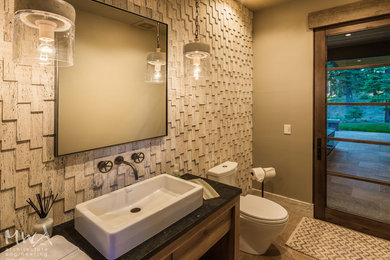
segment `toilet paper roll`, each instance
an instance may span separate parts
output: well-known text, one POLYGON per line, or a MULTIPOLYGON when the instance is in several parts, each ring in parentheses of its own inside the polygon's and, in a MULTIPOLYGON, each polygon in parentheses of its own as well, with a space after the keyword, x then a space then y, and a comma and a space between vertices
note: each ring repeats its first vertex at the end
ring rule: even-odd
POLYGON ((253 179, 260 182, 263 182, 266 175, 266 173, 263 168, 259 167, 257 168, 252 168, 251 172, 252 178, 253 179))
POLYGON ((271 167, 267 168, 257 167, 259 168, 252 168, 251 172, 252 178, 252 179, 257 181, 262 182, 266 179, 272 178, 276 176, 276 169, 271 167))
POLYGON ((269 167, 271 168, 264 168, 265 174, 265 179, 274 178, 276 176, 276 172, 275 168, 269 167))

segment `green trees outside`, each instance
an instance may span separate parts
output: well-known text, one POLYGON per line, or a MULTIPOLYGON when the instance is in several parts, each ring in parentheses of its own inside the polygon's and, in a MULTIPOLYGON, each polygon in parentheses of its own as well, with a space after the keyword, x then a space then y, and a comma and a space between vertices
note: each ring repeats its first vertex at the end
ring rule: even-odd
POLYGON ((352 108, 348 109, 346 115, 345 114, 345 119, 350 120, 355 120, 362 118, 364 113, 362 109, 361 108, 357 106, 353 106, 352 108))
POLYGON ((359 94, 364 84, 364 73, 358 70, 354 69, 355 70, 336 70, 328 72, 328 82, 330 98, 328 97, 328 102, 332 102, 332 97, 336 97, 341 100, 335 102, 358 102, 355 101, 359 94))
MULTIPOLYGON (((328 71, 328 102, 390 102, 390 66, 385 67, 369 68, 342 70, 336 70, 328 71)), ((346 120, 355 120, 362 118, 364 112, 358 107, 352 107, 347 110, 345 117, 346 120)), ((383 112, 384 118, 384 122, 390 122, 390 106, 386 106, 383 112)))

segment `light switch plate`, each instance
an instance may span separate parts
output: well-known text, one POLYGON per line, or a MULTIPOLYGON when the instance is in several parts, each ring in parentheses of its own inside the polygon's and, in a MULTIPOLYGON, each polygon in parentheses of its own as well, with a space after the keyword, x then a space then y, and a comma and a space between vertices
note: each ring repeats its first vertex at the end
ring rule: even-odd
POLYGON ((291 135, 292 131, 292 129, 291 124, 284 124, 284 134, 287 135, 291 135))

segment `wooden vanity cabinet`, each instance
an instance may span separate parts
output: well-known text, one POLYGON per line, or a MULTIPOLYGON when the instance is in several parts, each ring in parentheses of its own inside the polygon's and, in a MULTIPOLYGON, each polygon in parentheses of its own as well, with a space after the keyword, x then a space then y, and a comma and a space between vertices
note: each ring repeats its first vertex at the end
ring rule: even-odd
POLYGON ((222 260, 225 259, 239 259, 239 206, 239 196, 238 196, 209 216, 200 223, 153 256, 151 260, 175 260, 214 259, 222 260))

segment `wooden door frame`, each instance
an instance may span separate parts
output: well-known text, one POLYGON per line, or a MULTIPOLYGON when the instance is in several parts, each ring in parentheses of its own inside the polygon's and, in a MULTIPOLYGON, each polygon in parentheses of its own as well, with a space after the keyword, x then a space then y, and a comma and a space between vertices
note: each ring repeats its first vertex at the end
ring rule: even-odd
POLYGON ((327 166, 326 154, 327 150, 327 133, 326 129, 327 123, 327 106, 326 102, 327 72, 327 50, 326 37, 329 36, 385 26, 390 26, 390 16, 384 16, 382 17, 372 18, 319 28, 314 29, 314 90, 313 139, 313 189, 314 217, 323 220, 337 224, 366 233, 390 240, 390 224, 386 224, 381 222, 332 209, 326 207, 327 189, 327 176, 326 172, 327 166))

